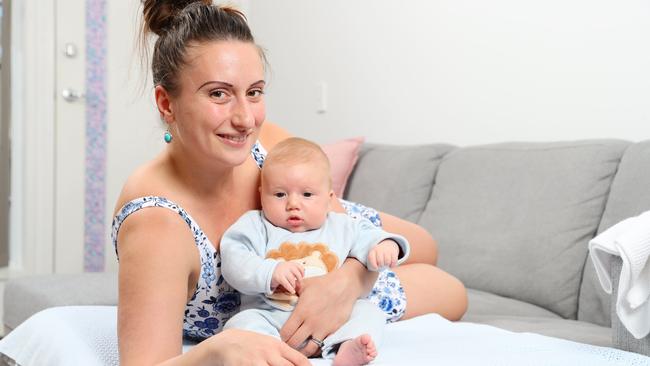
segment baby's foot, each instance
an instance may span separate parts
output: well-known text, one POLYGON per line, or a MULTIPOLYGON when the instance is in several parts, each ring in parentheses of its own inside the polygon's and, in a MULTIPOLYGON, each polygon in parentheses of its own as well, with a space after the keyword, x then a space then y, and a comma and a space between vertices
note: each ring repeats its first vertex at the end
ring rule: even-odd
POLYGON ((365 365, 372 361, 377 355, 377 351, 374 343, 368 334, 364 334, 354 339, 349 340, 342 343, 333 361, 333 366, 350 366, 365 365))

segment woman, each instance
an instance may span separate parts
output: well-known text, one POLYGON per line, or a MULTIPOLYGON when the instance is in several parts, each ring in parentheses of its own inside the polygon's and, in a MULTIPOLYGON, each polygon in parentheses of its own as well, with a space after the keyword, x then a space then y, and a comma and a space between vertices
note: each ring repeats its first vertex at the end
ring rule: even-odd
MULTIPOLYGON (((143 36, 153 33, 159 35, 151 58, 157 108, 168 129, 164 136, 168 146, 159 156, 141 167, 126 181, 117 203, 113 228, 113 239, 120 259, 119 277, 118 332, 121 364, 187 364, 239 365, 243 364, 308 365, 305 355, 316 353, 317 343, 345 322, 356 299, 369 293, 377 277, 351 258, 339 269, 326 276, 305 280, 297 307, 281 332, 284 343, 264 335, 234 330, 220 332, 222 324, 237 311, 239 298, 220 276, 219 242, 223 233, 243 212, 260 208, 258 193, 260 168, 267 149, 289 135, 278 127, 265 122, 263 53, 256 45, 242 14, 230 8, 213 6, 210 0, 194 1, 145 0, 143 36), (181 354, 182 335, 204 340, 185 354, 181 354), (293 349, 311 339, 299 352, 293 349)), ((450 319, 460 319, 466 308, 466 291, 459 281, 435 267, 436 243, 422 228, 385 214, 378 214, 386 230, 403 234, 412 243, 410 263, 395 270, 408 300, 407 308, 395 309, 394 317, 402 319, 435 311, 450 319)), ((341 205, 336 201, 337 210, 343 212, 341 205)), ((389 280, 384 276, 378 283, 389 280)))

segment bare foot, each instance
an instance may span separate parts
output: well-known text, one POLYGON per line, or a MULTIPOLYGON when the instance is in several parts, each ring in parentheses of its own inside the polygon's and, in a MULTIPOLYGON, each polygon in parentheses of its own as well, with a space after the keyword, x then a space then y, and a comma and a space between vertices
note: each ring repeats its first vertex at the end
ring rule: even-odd
POLYGON ((350 366, 365 365, 372 361, 377 355, 377 351, 374 343, 368 334, 364 334, 354 339, 346 341, 341 344, 337 353, 333 361, 333 366, 350 366))

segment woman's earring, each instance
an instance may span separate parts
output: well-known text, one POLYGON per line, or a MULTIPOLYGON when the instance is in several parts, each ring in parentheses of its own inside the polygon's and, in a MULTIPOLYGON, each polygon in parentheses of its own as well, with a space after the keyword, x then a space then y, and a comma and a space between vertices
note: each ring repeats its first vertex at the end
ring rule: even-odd
POLYGON ((172 141, 173 138, 170 132, 169 131, 165 131, 164 137, 164 141, 168 144, 172 141))

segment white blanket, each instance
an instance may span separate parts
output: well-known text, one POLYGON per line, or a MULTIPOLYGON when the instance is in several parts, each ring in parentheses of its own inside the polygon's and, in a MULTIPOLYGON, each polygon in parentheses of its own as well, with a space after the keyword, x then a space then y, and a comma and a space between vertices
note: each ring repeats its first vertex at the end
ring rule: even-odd
MULTIPOLYGON (((378 357, 372 365, 518 365, 565 365, 578 366, 619 365, 631 366, 650 365, 649 357, 605 347, 599 347, 528 333, 514 333, 490 326, 470 323, 452 323, 437 315, 432 314, 387 325, 383 343, 378 357)), ((118 365, 116 330, 116 307, 104 306, 73 306, 47 309, 33 316, 0 341, 0 351, 24 366, 35 365, 43 366, 56 365, 118 365)), ((312 359, 313 365, 330 365, 330 360, 312 359)), ((184 351, 193 346, 184 345, 184 351)))
POLYGON ((610 269, 610 255, 620 256, 622 260, 622 266, 619 280, 618 293, 616 301, 616 313, 624 326, 636 339, 641 339, 650 333, 650 303, 648 299, 650 295, 650 266, 648 262, 650 255, 650 210, 641 215, 623 220, 605 231, 590 241, 589 246, 590 255, 595 267, 598 278, 604 290, 611 295, 612 287, 610 269))

